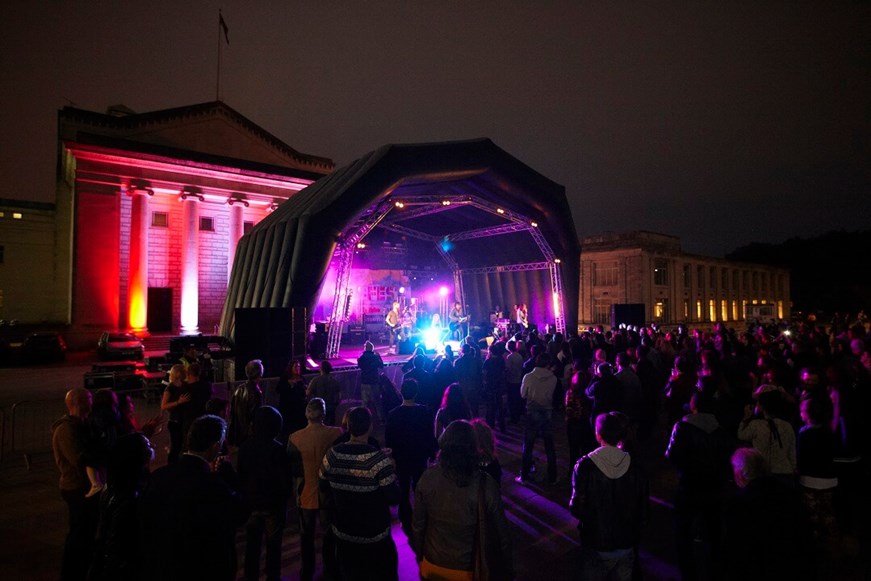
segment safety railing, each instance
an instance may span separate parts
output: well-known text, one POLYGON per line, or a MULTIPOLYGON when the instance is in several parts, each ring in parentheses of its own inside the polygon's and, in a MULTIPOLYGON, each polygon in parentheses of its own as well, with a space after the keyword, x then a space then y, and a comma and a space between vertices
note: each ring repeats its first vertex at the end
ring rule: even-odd
MULTIPOLYGON (((28 472, 31 468, 33 455, 52 451, 52 425, 67 412, 62 400, 54 399, 42 399, 40 400, 24 400, 11 405, 9 427, 9 452, 12 457, 22 455, 28 472)), ((120 392, 131 395, 137 416, 143 420, 160 414, 160 399, 153 396, 154 391, 151 387, 120 392)), ((5 415, 0 415, 4 426, 3 434, 6 432, 5 415)), ((2 449, 6 449, 5 444, 2 449)))

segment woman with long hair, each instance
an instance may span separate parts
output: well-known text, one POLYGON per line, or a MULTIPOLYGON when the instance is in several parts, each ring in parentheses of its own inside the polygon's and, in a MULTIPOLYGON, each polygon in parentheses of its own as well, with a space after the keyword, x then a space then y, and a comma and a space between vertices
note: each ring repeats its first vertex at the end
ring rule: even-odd
POLYGON ((301 373, 301 362, 295 359, 290 361, 281 375, 275 389, 278 395, 277 409, 282 414, 283 424, 278 440, 286 444, 290 434, 307 426, 307 421, 305 417, 305 410, 307 403, 306 393, 307 389, 306 383, 301 373))
POLYGON ((502 467, 495 453, 496 442, 492 428, 488 425, 486 421, 480 418, 475 418, 470 422, 475 431, 478 440, 479 460, 479 466, 480 470, 488 474, 501 486, 502 467))
POLYGON ((95 540, 95 550, 89 578, 97 580, 134 579, 139 577, 142 561, 139 525, 139 498, 149 475, 149 466, 154 457, 154 451, 148 438, 140 432, 119 436, 108 456, 108 473, 107 488, 100 500, 101 504, 100 517, 95 540))
POLYGON ((797 466, 796 449, 796 435, 793 426, 779 416, 783 405, 783 398, 779 391, 763 391, 758 396, 754 414, 748 405, 745 410, 745 418, 739 426, 737 435, 738 439, 749 443, 763 455, 769 464, 772 476, 788 486, 794 487, 797 466))
POLYGON ((432 579, 472 581, 474 576, 479 525, 487 527, 488 533, 493 535, 499 554, 493 557, 507 567, 504 579, 511 579, 512 560, 510 536, 498 485, 494 479, 479 469, 480 461, 478 439, 473 426, 466 420, 458 420, 450 423, 439 439, 438 464, 428 469, 421 478, 416 488, 412 530, 413 547, 416 553, 422 579, 432 579), (484 522, 479 522, 479 503, 482 508, 484 522))
POLYGON ((190 401, 191 397, 184 382, 186 371, 183 364, 175 364, 170 369, 168 383, 163 393, 160 407, 162 411, 169 411, 169 420, 167 424, 170 438, 170 446, 167 462, 172 463, 176 462, 182 450, 185 435, 182 428, 183 407, 190 401))
POLYGON ((459 383, 451 383, 445 390, 442 397, 441 406, 436 414, 434 425, 435 437, 439 438, 448 425, 456 419, 470 420, 472 416, 471 410, 459 383))

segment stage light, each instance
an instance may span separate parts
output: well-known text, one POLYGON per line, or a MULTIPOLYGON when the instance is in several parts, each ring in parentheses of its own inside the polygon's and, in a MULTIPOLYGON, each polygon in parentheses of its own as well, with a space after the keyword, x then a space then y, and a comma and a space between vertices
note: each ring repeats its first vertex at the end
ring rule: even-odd
POLYGON ((399 201, 395 202, 395 207, 398 208, 404 208, 405 204, 403 202, 399 201))
POLYGON ((552 295, 554 313, 555 317, 559 317, 561 313, 560 308, 560 298, 558 293, 554 292, 552 295))
POLYGON ((405 288, 406 287, 403 286, 399 287, 398 291, 400 294, 404 294, 405 292, 405 288))
POLYGON ((559 264, 561 263, 561 259, 557 258, 555 258, 554 261, 555 264, 559 264))
POLYGON ((442 328, 433 328, 431 327, 424 332, 424 341, 425 349, 428 351, 436 350, 439 346, 442 332, 442 328))
POLYGON ((441 286, 439 290, 439 295, 443 297, 447 296, 449 292, 449 288, 445 286, 441 286))
POLYGON ((451 201, 449 200, 444 200, 440 203, 444 206, 447 206, 451 205, 451 201))
POLYGON ((497 213, 502 214, 506 213, 505 212, 502 208, 497 208, 497 213))
POLYGON ((533 228, 537 228, 538 227, 538 223, 534 221, 533 220, 530 224, 533 228))
POLYGON ((360 242, 355 246, 359 249, 364 249, 366 248, 366 244, 362 242, 360 242))

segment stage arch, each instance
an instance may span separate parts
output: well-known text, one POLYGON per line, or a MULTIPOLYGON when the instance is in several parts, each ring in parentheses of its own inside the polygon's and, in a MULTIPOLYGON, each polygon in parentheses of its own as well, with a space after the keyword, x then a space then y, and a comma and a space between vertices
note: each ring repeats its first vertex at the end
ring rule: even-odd
POLYGON ((508 310, 516 303, 527 303, 532 322, 574 332, 577 328, 580 261, 580 247, 564 188, 508 154, 487 138, 468 141, 421 144, 385 145, 306 187, 278 207, 239 241, 221 320, 221 333, 234 337, 236 308, 289 308, 304 314, 308 326, 316 317, 330 322, 326 355, 337 353, 343 324, 348 322, 355 289, 349 279, 354 268, 398 269, 419 280, 448 281, 452 295, 482 321, 496 304, 508 310), (328 306, 316 308, 324 295, 328 306))

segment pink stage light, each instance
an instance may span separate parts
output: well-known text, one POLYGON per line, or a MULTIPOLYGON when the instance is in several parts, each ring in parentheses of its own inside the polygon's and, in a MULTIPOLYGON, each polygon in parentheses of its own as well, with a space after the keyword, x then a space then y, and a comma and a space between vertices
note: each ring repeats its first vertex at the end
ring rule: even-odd
POLYGON ((439 290, 439 295, 443 297, 447 296, 449 292, 449 290, 447 286, 441 286, 439 290))

